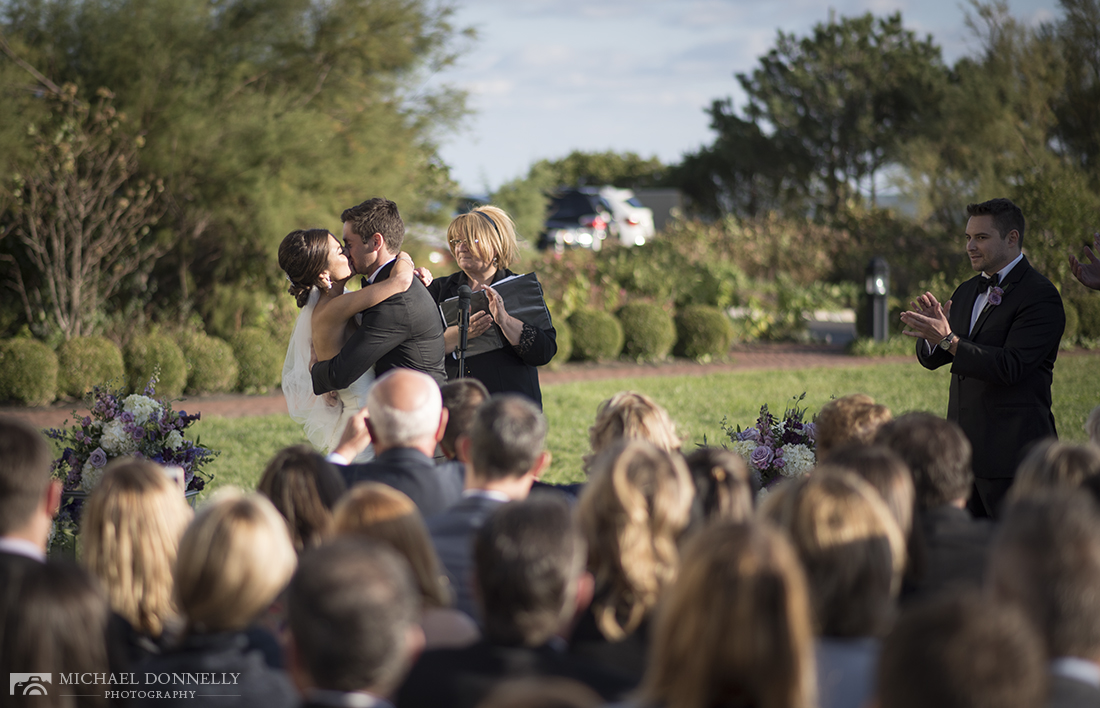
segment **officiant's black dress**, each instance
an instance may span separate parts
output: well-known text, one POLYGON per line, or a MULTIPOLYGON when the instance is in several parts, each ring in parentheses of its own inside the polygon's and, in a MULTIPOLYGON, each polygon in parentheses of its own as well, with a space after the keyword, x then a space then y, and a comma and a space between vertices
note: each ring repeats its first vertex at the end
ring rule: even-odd
MULTIPOLYGON (((537 368, 550 362, 557 351, 556 332, 552 325, 545 330, 524 322, 520 343, 514 346, 509 343, 496 325, 504 346, 499 349, 466 358, 466 377, 474 378, 482 382, 490 393, 517 393, 527 396, 541 408, 542 404, 537 368)), ((438 303, 457 296, 459 286, 471 284, 465 273, 459 271, 451 275, 434 280, 428 289, 438 303)), ((446 355, 445 364, 448 381, 459 377, 457 353, 446 355)), ((514 275, 510 270, 499 268, 494 276, 492 284, 514 275)))

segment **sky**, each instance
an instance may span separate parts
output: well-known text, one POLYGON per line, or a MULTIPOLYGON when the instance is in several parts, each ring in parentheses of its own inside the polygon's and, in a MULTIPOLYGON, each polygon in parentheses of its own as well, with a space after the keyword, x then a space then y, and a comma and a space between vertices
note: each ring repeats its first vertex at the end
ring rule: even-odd
MULTIPOLYGON (((904 25, 922 37, 931 33, 948 63, 978 51, 979 45, 964 25, 969 5, 953 0, 664 0, 455 0, 454 26, 475 28, 478 37, 455 45, 463 52, 457 63, 425 79, 426 88, 444 84, 467 90, 470 115, 452 132, 440 136, 440 155, 466 193, 482 194, 525 174, 535 160, 561 158, 573 151, 630 151, 670 163, 714 140, 705 111, 716 98, 733 97, 735 107, 745 102, 734 74, 753 71, 758 59, 774 45, 778 30, 804 37, 833 10, 837 17, 901 12, 904 25)), ((1031 25, 1059 18, 1057 0, 1006 0, 1012 15, 1031 25)))

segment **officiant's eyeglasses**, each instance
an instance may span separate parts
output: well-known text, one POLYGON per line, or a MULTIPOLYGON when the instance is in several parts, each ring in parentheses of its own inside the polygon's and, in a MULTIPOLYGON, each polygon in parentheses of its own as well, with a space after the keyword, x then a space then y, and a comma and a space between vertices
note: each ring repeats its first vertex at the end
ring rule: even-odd
POLYGON ((469 245, 469 243, 475 244, 479 244, 480 243, 479 239, 475 237, 469 242, 464 239, 453 239, 449 240, 449 244, 452 250, 456 248, 461 244, 465 244, 469 245))

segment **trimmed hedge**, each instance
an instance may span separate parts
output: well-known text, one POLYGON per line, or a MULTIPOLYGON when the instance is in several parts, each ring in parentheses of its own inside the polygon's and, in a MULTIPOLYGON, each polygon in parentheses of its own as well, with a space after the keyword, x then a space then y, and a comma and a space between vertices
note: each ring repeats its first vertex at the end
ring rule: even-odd
POLYGON ((185 359, 179 345, 170 337, 158 331, 135 336, 125 348, 124 357, 129 387, 132 391, 140 393, 145 389, 153 375, 159 372, 159 378, 155 388, 157 396, 171 399, 179 396, 183 391, 187 376, 185 359))
POLYGON ((576 360, 589 360, 596 361, 614 358, 621 352, 623 344, 623 328, 614 316, 604 311, 592 309, 583 309, 574 313, 569 319, 569 324, 572 329, 573 341, 572 358, 576 360))
POLYGON ((573 338, 572 329, 566 320, 562 319, 555 322, 554 326, 556 333, 556 339, 557 351, 549 366, 555 368, 568 362, 572 355, 573 351, 573 338))
POLYGON ((676 328, 672 317, 661 306, 644 302, 634 302, 626 305, 618 311, 618 318, 622 326, 624 335, 623 354, 637 361, 658 361, 667 358, 676 340, 676 328))
POLYGON ((1072 297, 1071 302, 1076 307, 1079 317, 1079 326, 1078 333, 1081 338, 1093 339, 1100 338, 1100 298, 1093 293, 1089 293, 1082 296, 1072 297))
POLYGON ((237 385, 239 376, 239 366, 230 343, 222 339, 210 336, 201 331, 180 333, 179 343, 185 359, 187 374, 185 390, 190 393, 222 393, 234 390, 237 385))
POLYGON ((255 327, 246 327, 236 334, 230 342, 239 367, 238 389, 246 393, 260 393, 269 391, 281 383, 282 369, 286 353, 286 342, 276 341, 267 330, 255 327))
POLYGON ((57 351, 59 365, 58 384, 59 393, 72 397, 81 398, 95 386, 114 381, 117 387, 125 378, 126 370, 121 349, 111 340, 101 336, 89 336, 87 337, 75 337, 63 343, 57 351))
POLYGON ((686 308, 679 313, 676 318, 677 342, 675 350, 678 355, 700 361, 706 361, 714 357, 721 357, 727 355, 732 344, 734 334, 731 322, 725 313, 719 308, 709 306, 699 305, 686 308))
POLYGON ((0 399, 17 401, 29 406, 43 406, 52 402, 56 399, 59 364, 57 355, 44 343, 28 338, 19 338, 0 341, 0 399))
POLYGON ((1077 308, 1071 300, 1064 300, 1063 303, 1066 319, 1065 329, 1062 338, 1062 342, 1063 346, 1075 344, 1079 333, 1080 317, 1077 308))

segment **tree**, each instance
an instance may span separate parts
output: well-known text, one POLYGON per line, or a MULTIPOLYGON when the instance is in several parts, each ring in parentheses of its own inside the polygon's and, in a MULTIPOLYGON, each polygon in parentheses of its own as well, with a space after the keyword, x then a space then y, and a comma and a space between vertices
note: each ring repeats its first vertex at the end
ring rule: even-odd
POLYGON ((1055 131, 1061 150, 1076 166, 1090 174, 1093 187, 1100 187, 1100 0, 1059 0, 1065 15, 1054 30, 1065 61, 1066 73, 1063 90, 1056 100, 1054 108, 1057 119, 1055 131))
POLYGON ((903 141, 919 131, 928 108, 935 107, 946 73, 939 50, 930 37, 920 41, 914 33, 903 28, 900 13, 877 19, 870 14, 816 24, 811 35, 801 38, 780 32, 775 47, 759 60, 759 66, 750 74, 736 74, 749 99, 739 118, 729 102, 717 102, 711 107, 712 127, 720 134, 715 146, 690 157, 703 172, 692 177, 700 184, 710 183, 731 188, 727 194, 703 200, 713 203, 746 204, 753 210, 760 200, 790 202, 793 195, 809 201, 827 216, 835 216, 864 186, 875 200, 878 172, 898 158, 903 141), (749 159, 745 161, 736 150, 748 147, 749 159))
POLYGON ((76 87, 68 83, 46 97, 52 109, 51 120, 31 127, 36 156, 33 169, 12 175, 9 187, 14 198, 4 217, 17 246, 17 255, 5 254, 10 267, 7 284, 21 296, 28 321, 35 321, 34 312, 43 311, 66 339, 92 333, 97 312, 131 274, 150 272, 154 259, 166 249, 150 233, 162 211, 157 201, 163 183, 139 176, 138 155, 144 139, 126 133, 125 120, 113 107, 113 95, 102 89, 94 106, 79 99, 76 87))

